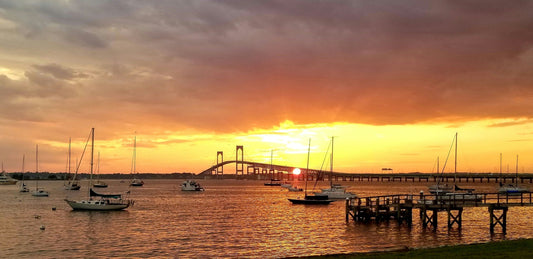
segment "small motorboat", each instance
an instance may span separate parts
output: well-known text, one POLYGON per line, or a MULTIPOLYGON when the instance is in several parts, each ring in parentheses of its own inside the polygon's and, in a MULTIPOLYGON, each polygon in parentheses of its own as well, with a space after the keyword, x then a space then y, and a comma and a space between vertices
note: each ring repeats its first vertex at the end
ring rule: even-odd
POLYGON ((186 181, 182 183, 181 188, 182 191, 204 191, 204 188, 198 183, 194 181, 190 180, 186 180, 186 181))

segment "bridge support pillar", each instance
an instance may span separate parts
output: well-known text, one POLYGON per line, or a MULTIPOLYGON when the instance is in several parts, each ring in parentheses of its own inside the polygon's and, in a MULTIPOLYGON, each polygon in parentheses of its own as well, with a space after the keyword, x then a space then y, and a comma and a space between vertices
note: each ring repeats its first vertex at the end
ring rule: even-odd
POLYGON ((502 233, 506 235, 506 222, 508 207, 504 206, 491 205, 488 209, 490 214, 490 233, 494 235, 494 227, 499 224, 502 228, 502 233), (495 211, 500 211, 501 213, 498 217, 495 213, 495 211))
POLYGON ((243 146, 241 145, 237 145, 236 148, 236 172, 235 170, 236 175, 240 175, 238 174, 244 175, 244 155, 243 146), (240 154, 240 160, 239 157, 239 151, 241 151, 240 154))
MULTIPOLYGON (((217 151, 217 165, 221 163, 223 163, 223 151, 217 151)), ((216 173, 218 179, 219 175, 222 176, 223 174, 223 166, 220 166, 216 168, 216 173)))

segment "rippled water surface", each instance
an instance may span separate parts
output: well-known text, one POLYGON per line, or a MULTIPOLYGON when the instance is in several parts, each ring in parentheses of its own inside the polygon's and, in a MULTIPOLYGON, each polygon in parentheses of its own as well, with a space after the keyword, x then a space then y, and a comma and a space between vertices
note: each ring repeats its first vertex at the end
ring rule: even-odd
MULTIPOLYGON (((263 181, 215 180, 198 180, 207 190, 200 193, 181 192, 178 187, 182 180, 145 180, 145 187, 132 187, 131 196, 135 201, 135 205, 125 211, 107 212, 74 212, 62 199, 84 197, 88 194, 84 184, 81 191, 67 191, 62 188, 63 183, 58 181, 40 181, 39 185, 51 192, 50 197, 34 197, 27 193, 18 193, 18 186, 0 186, 0 217, 2 224, 0 231, 0 258, 75 258, 100 257, 220 258, 271 258, 383 250, 405 246, 414 247, 424 247, 463 243, 474 243, 504 239, 533 238, 533 229, 529 226, 533 214, 533 207, 512 207, 508 212, 507 235, 496 234, 491 236, 489 232, 489 216, 487 208, 466 208, 463 213, 463 230, 447 230, 445 213, 439 216, 440 225, 436 231, 422 229, 417 210, 413 210, 413 225, 410 229, 404 225, 398 226, 395 222, 375 224, 345 223, 345 201, 338 201, 326 206, 293 205, 286 199, 303 195, 275 187, 263 186, 263 181)), ((361 196, 407 193, 417 194, 421 190, 427 191, 427 183, 373 182, 340 182, 361 196)), ((100 192, 121 192, 129 190, 127 184, 119 181, 107 181, 110 187, 100 192)), ((473 187, 480 191, 495 191, 496 183, 466 183, 461 187, 473 187)), ((34 188, 35 182, 28 182, 29 186, 34 188)), ((501 232, 501 228, 496 228, 497 233, 501 232)))

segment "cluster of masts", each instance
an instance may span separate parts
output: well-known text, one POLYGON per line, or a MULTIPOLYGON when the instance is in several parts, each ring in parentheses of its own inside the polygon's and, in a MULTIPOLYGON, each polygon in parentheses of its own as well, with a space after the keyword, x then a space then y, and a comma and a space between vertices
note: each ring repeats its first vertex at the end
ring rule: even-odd
MULTIPOLYGON (((81 156, 81 160, 76 162, 76 169, 73 177, 70 179, 71 159, 71 141, 69 138, 69 154, 67 162, 68 182, 64 186, 66 190, 80 190, 81 186, 76 178, 82 160, 90 140, 91 145, 90 176, 88 188, 88 199, 72 200, 67 197, 64 201, 75 210, 96 210, 100 211, 117 210, 123 210, 133 205, 134 201, 125 197, 130 193, 129 189, 125 194, 105 194, 94 191, 93 188, 105 188, 109 186, 98 178, 93 184, 94 160, 94 128, 92 128, 81 156)), ((144 186, 144 181, 138 178, 134 173, 136 169, 136 136, 134 142, 131 174, 135 176, 130 182, 129 186, 144 186)), ((204 189, 198 182, 187 180, 181 186, 182 191, 204 191, 204 189)), ((49 192, 39 187, 39 180, 37 178, 35 190, 31 192, 33 196, 41 197, 45 197, 49 196, 49 192)), ((4 172, 2 163, 2 173, 0 177, 1 184, 16 184, 17 180, 10 178, 4 172)), ((22 165, 22 180, 20 186, 20 192, 30 192, 30 190, 24 181, 24 167, 25 157, 23 154, 22 165)), ((36 173, 38 173, 38 144, 36 147, 36 173)), ((98 154, 97 172, 99 172, 99 165, 100 155, 98 154)))

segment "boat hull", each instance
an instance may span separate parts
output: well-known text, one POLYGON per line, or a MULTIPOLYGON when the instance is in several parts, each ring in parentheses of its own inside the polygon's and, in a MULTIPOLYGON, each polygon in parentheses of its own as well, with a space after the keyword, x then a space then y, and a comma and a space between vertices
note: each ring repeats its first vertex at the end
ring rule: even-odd
POLYGON ((323 200, 305 199, 288 199, 292 204, 296 204, 313 205, 327 205, 331 203, 333 201, 331 200, 323 200))
POLYGON ((274 182, 270 183, 264 183, 264 186, 280 186, 283 184, 279 183, 274 182))
POLYGON ((127 208, 131 205, 129 201, 120 202, 114 203, 116 202, 109 202, 105 200, 92 200, 84 201, 86 200, 81 201, 65 200, 70 207, 74 210, 84 210, 101 211, 105 211, 122 210, 127 208))
POLYGON ((80 190, 81 188, 81 186, 77 185, 73 185, 71 186, 65 186, 65 190, 80 190))
POLYGON ((341 199, 352 198, 356 198, 357 196, 356 194, 349 192, 344 191, 346 190, 335 190, 331 191, 327 190, 322 190, 322 192, 315 192, 314 194, 317 196, 326 196, 330 199, 341 199))
POLYGON ((288 199, 291 203, 295 204, 320 205, 327 205, 334 201, 327 198, 329 197, 325 196, 319 196, 307 195, 303 198, 305 199, 288 199))
POLYGON ((508 186, 503 186, 499 188, 499 193, 504 194, 511 195, 522 195, 520 194, 525 193, 529 192, 529 189, 523 187, 510 185, 508 186))
POLYGON ((49 195, 49 193, 45 191, 41 190, 37 190, 39 191, 34 191, 32 192, 32 196, 39 197, 48 197, 49 195))

